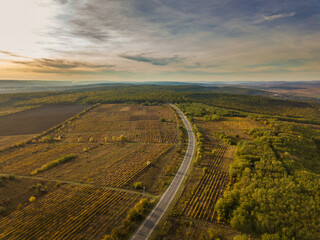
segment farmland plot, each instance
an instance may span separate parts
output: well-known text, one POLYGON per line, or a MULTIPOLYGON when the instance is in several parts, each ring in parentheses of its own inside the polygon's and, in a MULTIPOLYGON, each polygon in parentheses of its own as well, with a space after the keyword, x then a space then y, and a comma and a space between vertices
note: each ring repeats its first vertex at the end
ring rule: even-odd
POLYGON ((7 115, 0 117, 0 136, 22 135, 27 134, 33 134, 40 133, 45 130, 46 130, 67 119, 75 114, 80 112, 89 106, 82 105, 53 105, 51 106, 43 106, 36 108, 7 115))
POLYGON ((98 107, 72 122, 70 122, 58 129, 52 136, 61 137, 63 142, 87 142, 91 140, 93 142, 105 142, 108 137, 108 141, 112 141, 112 136, 117 138, 122 135, 126 136, 129 142, 162 143, 176 143, 178 142, 175 117, 172 111, 166 106, 143 106, 135 105, 113 104, 106 104, 98 107), (164 123, 159 120, 164 118, 164 123))
POLYGON ((0 226, 0 239, 95 239, 101 239, 104 235, 109 233, 114 226, 119 223, 129 208, 133 206, 140 198, 140 194, 121 192, 99 188, 86 187, 66 184, 54 191, 49 193, 42 198, 34 202, 22 209, 14 212, 10 215, 1 219, 0 226))
POLYGON ((48 178, 54 178, 93 183, 102 186, 122 187, 123 186, 147 168, 169 150, 173 146, 166 144, 154 144, 150 145, 146 144, 126 144, 122 145, 110 144, 106 144, 90 151, 80 154, 77 159, 38 174, 40 176, 48 178))
POLYGON ((66 144, 56 143, 54 144, 50 143, 43 143, 39 144, 29 144, 19 148, 15 148, 11 150, 3 152, 0 152, 0 172, 5 173, 10 173, 26 175, 30 175, 32 171, 36 169, 49 162, 62 157, 66 155, 79 153, 83 152, 84 144, 75 143, 73 144, 66 144))
POLYGON ((167 164, 176 164, 179 160, 177 150, 180 145, 179 140, 177 123, 174 112, 166 106, 146 106, 122 104, 101 104, 86 110, 26 143, 0 151, 0 174, 16 176, 16 180, 6 180, 4 191, 8 197, 12 195, 12 204, 3 206, 8 207, 7 216, 0 216, 0 239, 100 239, 107 234, 124 219, 129 209, 137 203, 141 197, 142 190, 133 189, 135 179, 142 181, 148 181, 148 186, 155 184, 161 190, 166 183, 163 177, 168 173, 167 164), (19 202, 16 196, 6 190, 10 186, 14 186, 21 192, 17 196, 24 196, 22 206, 15 208, 19 202), (29 192, 27 183, 35 181, 35 186, 29 192), (30 195, 35 196, 35 200, 29 201, 30 195), (38 189, 46 188, 44 192, 39 192, 38 189), (154 175, 154 171, 160 172, 154 175), (151 174, 152 178, 147 177, 151 174))

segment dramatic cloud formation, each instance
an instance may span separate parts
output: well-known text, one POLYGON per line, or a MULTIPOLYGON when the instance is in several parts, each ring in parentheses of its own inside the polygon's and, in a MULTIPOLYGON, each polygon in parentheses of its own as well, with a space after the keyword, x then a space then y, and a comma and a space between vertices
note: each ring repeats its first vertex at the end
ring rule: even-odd
POLYGON ((48 0, 12 0, 0 2, 0 62, 1 78, 67 79, 120 80, 274 80, 309 80, 320 79, 320 5, 318 1, 312 0, 301 1, 297 0, 273 0, 267 1, 253 0, 200 0, 196 1, 190 0, 173 1, 168 0, 48 0), (28 73, 21 76, 21 72, 28 73))

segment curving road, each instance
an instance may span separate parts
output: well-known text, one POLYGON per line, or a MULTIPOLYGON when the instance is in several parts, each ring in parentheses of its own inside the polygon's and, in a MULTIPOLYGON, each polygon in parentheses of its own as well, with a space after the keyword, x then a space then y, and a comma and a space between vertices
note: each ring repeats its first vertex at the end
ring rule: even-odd
POLYGON ((183 161, 179 169, 170 185, 166 191, 160 199, 158 203, 151 212, 146 218, 143 222, 139 228, 133 235, 130 240, 141 240, 148 239, 153 231, 168 208, 180 187, 189 167, 192 160, 195 148, 196 143, 194 134, 191 126, 189 122, 185 116, 177 107, 172 104, 168 104, 176 110, 178 114, 181 118, 187 130, 188 134, 188 147, 183 161))

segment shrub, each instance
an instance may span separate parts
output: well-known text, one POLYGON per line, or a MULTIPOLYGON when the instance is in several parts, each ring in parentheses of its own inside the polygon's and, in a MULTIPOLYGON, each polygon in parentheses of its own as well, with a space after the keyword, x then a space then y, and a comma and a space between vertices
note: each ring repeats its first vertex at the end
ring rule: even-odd
POLYGON ((132 231, 133 227, 137 225, 138 221, 139 221, 144 217, 145 217, 147 213, 151 206, 151 202, 147 199, 141 199, 133 208, 129 210, 126 219, 124 219, 121 223, 121 225, 115 228, 111 231, 111 235, 108 235, 104 236, 103 240, 123 239, 127 237, 128 234, 132 231))
POLYGON ((39 193, 43 193, 42 194, 47 192, 47 187, 45 187, 40 183, 38 183, 36 187, 36 188, 39 193))
POLYGON ((140 182, 136 182, 133 184, 135 189, 141 189, 142 187, 142 183, 140 182))
POLYGON ((221 233, 220 231, 217 231, 212 228, 209 228, 207 231, 208 239, 212 240, 216 240, 220 239, 222 234, 221 233))
POLYGON ((134 221, 139 220, 141 216, 135 208, 131 209, 130 209, 127 215, 127 217, 130 221, 134 221))
POLYGON ((211 115, 208 115, 204 116, 204 121, 210 122, 211 121, 219 121, 221 119, 219 115, 215 114, 211 115))
POLYGON ((120 141, 122 142, 126 142, 127 141, 127 137, 123 135, 120 136, 120 141))
POLYGON ((165 119, 164 118, 160 118, 159 121, 161 122, 165 122, 165 119))
POLYGON ((22 205, 20 202, 17 206, 16 210, 21 210, 23 206, 22 205))
POLYGON ((53 136, 47 135, 49 136, 45 136, 41 138, 40 142, 47 143, 53 142, 55 140, 53 136))
POLYGON ((233 240, 248 240, 251 238, 249 237, 245 234, 241 234, 243 235, 238 235, 233 238, 233 240))
POLYGON ((77 157, 75 154, 71 154, 63 157, 50 162, 31 172, 31 175, 35 175, 39 172, 41 172, 51 168, 60 164, 61 163, 63 163, 71 160, 77 157))
POLYGON ((36 201, 36 197, 32 196, 29 198, 30 203, 31 202, 35 202, 36 201))
POLYGON ((209 168, 205 167, 204 166, 203 171, 204 174, 208 173, 208 169, 209 168))
POLYGON ((105 235, 102 240, 114 240, 114 238, 110 235, 105 235))
POLYGON ((228 136, 224 133, 223 132, 219 132, 218 134, 217 132, 217 135, 221 140, 230 145, 235 145, 236 143, 236 142, 233 137, 229 136, 228 136))

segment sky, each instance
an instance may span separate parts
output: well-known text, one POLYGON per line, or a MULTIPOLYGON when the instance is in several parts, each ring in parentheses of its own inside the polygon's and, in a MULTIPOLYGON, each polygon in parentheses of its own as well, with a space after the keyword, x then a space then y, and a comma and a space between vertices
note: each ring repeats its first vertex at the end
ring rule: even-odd
POLYGON ((106 81, 262 81, 297 81, 320 80, 320 0, 181 0, 177 1, 171 0, 0 0, 0 79, 39 80, 106 81))

